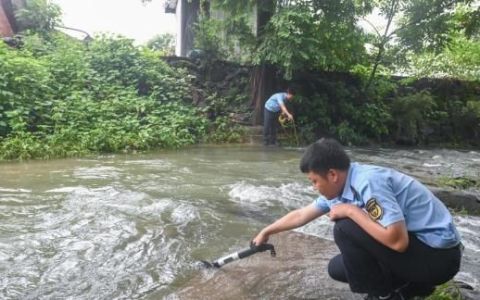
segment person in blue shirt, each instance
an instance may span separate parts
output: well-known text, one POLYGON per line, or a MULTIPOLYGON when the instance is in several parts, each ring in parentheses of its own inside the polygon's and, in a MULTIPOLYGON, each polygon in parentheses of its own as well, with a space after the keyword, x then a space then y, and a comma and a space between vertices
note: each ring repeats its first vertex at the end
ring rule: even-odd
POLYGON ((293 98, 293 90, 289 87, 286 92, 275 93, 266 101, 264 109, 264 120, 263 133, 264 145, 276 145, 277 141, 276 141, 278 122, 278 118, 281 113, 285 114, 288 120, 293 120, 293 117, 286 107, 285 102, 293 98))
POLYGON ((410 299, 415 296, 426 296, 432 293, 437 285, 444 283, 453 278, 460 268, 462 245, 451 214, 442 202, 425 186, 415 179, 396 170, 384 167, 356 163, 352 163, 340 144, 335 139, 321 139, 307 148, 300 162, 300 168, 307 176, 321 196, 311 204, 293 211, 261 230, 252 242, 257 245, 265 243, 270 235, 302 226, 323 215, 328 214, 330 220, 335 222, 333 233, 335 242, 341 253, 331 259, 328 266, 328 273, 333 279, 348 283, 352 292, 367 294, 366 299, 410 299))

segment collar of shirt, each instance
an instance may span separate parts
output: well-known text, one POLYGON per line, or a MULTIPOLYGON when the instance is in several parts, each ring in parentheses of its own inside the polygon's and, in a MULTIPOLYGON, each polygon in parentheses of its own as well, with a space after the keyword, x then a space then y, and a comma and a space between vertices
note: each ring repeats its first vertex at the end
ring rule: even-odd
POLYGON ((345 183, 342 194, 341 193, 341 198, 344 199, 349 200, 347 201, 352 202, 357 199, 355 199, 355 194, 356 192, 351 185, 352 178, 352 174, 354 169, 356 165, 356 163, 351 163, 348 171, 345 183))
POLYGON ((349 203, 357 206, 363 208, 365 204, 364 203, 361 196, 358 191, 354 188, 355 180, 355 170, 358 164, 359 163, 351 163, 347 175, 345 183, 342 194, 336 198, 337 201, 343 203, 349 203))

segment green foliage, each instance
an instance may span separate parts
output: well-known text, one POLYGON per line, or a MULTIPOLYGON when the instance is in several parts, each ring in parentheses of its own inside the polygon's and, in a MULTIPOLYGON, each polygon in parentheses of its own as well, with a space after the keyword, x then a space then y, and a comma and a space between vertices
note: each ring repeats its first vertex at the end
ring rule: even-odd
MULTIPOLYGON (((241 14, 247 12, 251 12, 255 6, 256 6, 258 1, 254 0, 213 0, 212 2, 214 7, 229 12, 233 15, 236 15, 241 14)), ((266 3, 261 3, 264 2, 270 2, 268 1, 262 1, 257 4, 261 6, 266 3)))
POLYGON ((50 81, 50 75, 45 62, 37 60, 29 55, 19 55, 17 52, 7 49, 0 45, 0 68, 2 71, 0 74, 0 108, 0 134, 6 135, 12 132, 20 132, 28 130, 37 131, 37 122, 41 122, 45 115, 50 109, 52 102, 49 98, 51 90, 48 84, 50 81))
POLYGON ((286 78, 291 78, 292 70, 304 67, 306 63, 314 60, 316 53, 320 52, 319 45, 319 40, 315 38, 316 29, 311 26, 313 23, 313 15, 309 12, 296 9, 284 10, 272 18, 265 30, 266 34, 264 39, 258 48, 256 63, 267 62, 284 67, 286 74, 286 78))
POLYGON ((433 294, 427 297, 426 300, 460 300, 464 299, 459 289, 455 284, 454 282, 450 281, 446 283, 436 287, 436 288, 433 294))
POLYGON ((37 33, 43 34, 47 34, 53 30, 56 25, 60 23, 61 11, 60 7, 50 1, 46 0, 25 0, 25 8, 21 9, 16 12, 16 18, 20 26, 20 30, 24 31, 26 30, 37 33))
POLYGON ((437 84, 432 80, 422 82, 429 84, 433 95, 435 95, 436 109, 424 119, 434 131, 432 137, 438 140, 449 141, 455 144, 463 143, 465 141, 475 142, 480 134, 480 124, 478 115, 475 109, 479 102, 478 88, 478 84, 471 82, 461 82, 455 80, 445 79, 437 80, 437 84))
MULTIPOLYGON (((361 86, 355 86, 354 84, 346 85, 344 81, 331 79, 325 74, 325 78, 316 83, 318 90, 314 92, 312 96, 308 97, 296 96, 295 105, 298 124, 300 127, 300 132, 303 140, 310 142, 324 135, 333 135, 339 138, 343 142, 349 144, 360 144, 364 143, 369 139, 373 139, 380 140, 391 132, 389 125, 392 118, 390 114, 390 109, 385 103, 380 100, 365 98, 359 90, 361 86)), ((350 82, 355 78, 348 78, 350 82)))
POLYGON ((300 138, 297 132, 297 126, 294 120, 289 120, 286 118, 279 118, 280 127, 281 127, 284 134, 284 137, 287 144, 290 145, 300 146, 300 138))
POLYGON ((391 121, 392 117, 388 108, 385 103, 379 101, 377 102, 370 102, 360 106, 355 112, 352 116, 352 120, 357 127, 357 131, 368 137, 373 138, 377 140, 381 140, 381 138, 388 135, 389 133, 388 123, 391 121))
POLYGON ((34 55, 38 56, 38 61, 42 61, 47 66, 49 74, 55 84, 49 85, 57 99, 62 99, 66 97, 73 91, 82 90, 89 86, 93 73, 90 67, 90 58, 85 50, 85 46, 82 42, 69 38, 62 34, 50 35, 50 39, 47 43, 43 42, 37 38, 27 40, 24 48, 30 48, 34 55))
POLYGON ((222 31, 222 21, 218 20, 206 18, 202 18, 195 26, 195 38, 194 43, 195 47, 204 51, 208 57, 221 58, 223 54, 222 47, 223 43, 220 34, 222 31))
POLYGON ((154 51, 147 49, 143 49, 140 53, 140 59, 138 63, 140 64, 136 85, 139 95, 152 95, 159 101, 168 101, 173 99, 182 101, 191 102, 191 97, 190 93, 191 89, 191 83, 193 76, 183 69, 172 69, 162 58, 162 52, 154 51))
POLYGON ((205 47, 212 48, 214 53, 225 53, 228 58, 241 57, 241 62, 248 62, 248 52, 253 63, 258 64, 272 64, 281 69, 285 78, 290 79, 296 70, 350 71, 358 64, 364 65, 369 71, 364 81, 368 90, 378 80, 377 73, 389 75, 405 67, 409 70, 418 70, 418 75, 445 74, 468 80, 479 78, 477 56, 478 19, 479 11, 471 1, 426 0, 332 1, 245 1, 217 0, 212 2, 212 7, 222 10, 226 16, 224 20, 202 19, 203 37, 205 47), (374 8, 390 23, 388 28, 375 27, 377 35, 366 35, 357 25, 358 20, 373 11, 374 8), (367 42, 372 47, 370 62, 364 46, 367 42), (253 18, 251 12, 256 6, 257 13, 253 18), (236 43, 232 43, 232 38, 236 39, 236 43), (251 35, 256 30, 257 36, 251 35), (251 25, 256 23, 257 27, 251 25))
POLYGON ((12 135, 7 139, 0 143, 0 159, 16 159, 25 160, 40 157, 44 154, 44 147, 40 140, 30 133, 26 132, 19 132, 12 135))
POLYGON ((475 16, 480 15, 473 1, 467 0, 456 1, 442 0, 380 0, 373 3, 387 22, 386 28, 376 27, 371 23, 377 35, 369 38, 369 45, 373 46, 371 53, 374 62, 370 78, 367 84, 368 88, 371 82, 376 79, 375 74, 377 70, 377 66, 389 69, 388 75, 402 73, 415 74, 419 76, 452 76, 464 79, 471 80, 478 77, 478 63, 470 64, 465 61, 471 57, 460 54, 468 52, 472 53, 476 51, 462 42, 453 48, 456 39, 460 37, 470 39, 472 43, 479 32, 475 16), (465 48, 471 48, 472 52, 465 48))
POLYGON ((476 180, 472 178, 464 177, 453 177, 455 178, 447 177, 442 177, 438 179, 438 184, 441 186, 446 186, 451 187, 457 189, 467 189, 473 187, 480 187, 480 180, 476 180))
POLYGON ((215 120, 210 129, 210 133, 207 139, 208 142, 221 143, 234 143, 243 142, 245 137, 245 130, 241 127, 232 122, 227 116, 223 116, 215 119, 215 120))
POLYGON ((170 55, 170 56, 175 54, 175 38, 172 34, 166 33, 164 34, 156 35, 156 36, 149 40, 146 44, 147 48, 158 51, 162 52, 165 55, 170 55))
POLYGON ((133 45, 133 40, 125 38, 119 36, 115 37, 111 37, 106 35, 101 35, 91 42, 89 46, 90 62, 90 66, 98 77, 94 79, 124 86, 135 86, 138 82, 139 75, 142 71, 142 67, 140 55, 140 49, 133 45))
POLYGON ((453 25, 451 22, 453 15, 454 2, 447 0, 411 0, 407 1, 402 1, 401 10, 402 17, 398 22, 399 29, 397 33, 402 44, 406 46, 407 48, 416 52, 420 52, 426 49, 433 51, 441 49, 448 40, 448 33, 453 25))
MULTIPOLYGON (((37 35, 27 36, 23 50, 12 49, 0 44, 0 159, 26 159, 76 156, 94 152, 132 151, 159 148, 176 148, 202 141, 210 134, 211 124, 201 111, 191 105, 191 76, 183 70, 174 70, 161 60, 162 52, 133 46, 132 41, 121 37, 100 36, 88 45, 76 41, 59 34, 49 34, 47 38, 37 35)), ((215 141, 232 141, 237 139, 238 130, 219 121, 213 133, 215 141)))
POLYGON ((337 22, 332 24, 330 19, 323 15, 314 13, 307 7, 298 7, 289 9, 284 9, 272 17, 265 30, 265 36, 257 51, 255 62, 259 64, 265 62, 281 66, 285 71, 285 78, 290 78, 293 71, 301 69, 347 70, 364 59, 363 35, 354 26, 350 20, 341 23, 337 22))
POLYGON ((425 132, 426 126, 427 125, 425 120, 429 119, 429 115, 433 112, 436 107, 436 104, 429 91, 422 91, 417 93, 395 98, 391 105, 392 112, 396 125, 396 138, 399 139, 411 141, 418 141, 424 138, 422 132, 425 132))
POLYGON ((256 39, 252 30, 252 20, 250 12, 231 16, 222 21, 221 25, 224 31, 224 32, 221 36, 222 43, 224 44, 224 50, 226 58, 234 61, 238 61, 241 63, 251 63, 252 59, 252 55, 255 51, 256 43, 256 39))
POLYGON ((475 8, 473 6, 465 5, 458 5, 454 15, 454 20, 459 29, 465 32, 465 36, 470 39, 474 39, 478 40, 480 37, 480 5, 475 8))
MULTIPOLYGON (((297 111, 298 117, 297 121, 301 127, 309 126, 313 129, 319 129, 327 130, 332 124, 330 106, 327 95, 315 93, 310 97, 308 98, 301 95, 296 95, 295 97, 296 107, 298 107, 297 111)), ((313 140, 316 138, 306 137, 306 140, 313 140)))
POLYGON ((343 121, 337 126, 331 129, 341 142, 348 145, 357 144, 363 144, 365 141, 365 137, 357 133, 353 127, 352 129, 352 127, 348 121, 343 121))
POLYGON ((74 94, 65 102, 55 108, 52 115, 55 120, 55 131, 63 133, 77 127, 78 133, 83 137, 82 142, 88 151, 101 152, 116 152, 121 150, 148 149, 156 147, 173 148, 197 142, 205 133, 205 120, 197 116, 194 110, 176 102, 160 104, 154 98, 137 97, 135 90, 126 90, 122 88, 112 89, 110 96, 99 102, 82 93, 74 94))
POLYGON ((415 77, 450 77, 473 81, 480 81, 480 41, 469 40, 464 36, 458 35, 452 35, 450 40, 442 51, 436 54, 432 52, 426 52, 416 55, 410 54, 409 58, 411 63, 412 72, 415 77))
POLYGON ((286 78, 291 78, 293 71, 302 69, 347 70, 354 64, 365 59, 365 53, 363 45, 364 35, 356 26, 356 13, 360 14, 369 12, 372 7, 369 1, 265 1, 255 1, 245 0, 241 1, 217 0, 212 2, 214 8, 224 11, 226 15, 225 19, 216 21, 201 19, 200 27, 206 27, 201 35, 215 37, 210 39, 215 43, 207 43, 218 48, 229 49, 227 56, 233 58, 241 58, 241 61, 248 62, 247 56, 250 52, 250 62, 257 64, 269 63, 281 67, 284 72, 286 78), (257 21, 251 15, 255 8, 257 21))
POLYGON ((480 120, 480 100, 474 100, 472 99, 471 101, 467 101, 466 104, 466 110, 472 114, 476 119, 480 120))

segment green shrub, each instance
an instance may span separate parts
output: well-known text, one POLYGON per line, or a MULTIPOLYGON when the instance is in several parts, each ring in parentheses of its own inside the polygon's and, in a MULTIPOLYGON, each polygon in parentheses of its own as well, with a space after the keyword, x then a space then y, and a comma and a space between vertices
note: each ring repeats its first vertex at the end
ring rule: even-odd
POLYGON ((436 104, 430 92, 426 91, 422 91, 417 93, 395 98, 391 105, 392 113, 396 126, 396 134, 395 132, 396 139, 402 139, 412 141, 420 141, 425 139, 424 132, 426 132, 429 117, 436 108, 436 104))

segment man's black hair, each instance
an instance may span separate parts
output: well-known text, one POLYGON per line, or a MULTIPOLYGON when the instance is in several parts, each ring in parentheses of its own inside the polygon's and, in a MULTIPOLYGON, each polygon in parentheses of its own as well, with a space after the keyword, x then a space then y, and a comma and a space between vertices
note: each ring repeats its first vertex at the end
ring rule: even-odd
POLYGON ((350 159, 339 142, 334 139, 328 138, 323 138, 308 146, 300 162, 300 170, 304 173, 313 172, 323 176, 331 169, 343 170, 344 171, 348 170, 350 165, 350 159))
POLYGON ((288 86, 286 90, 287 92, 288 93, 294 95, 295 93, 295 88, 291 86, 288 86))

